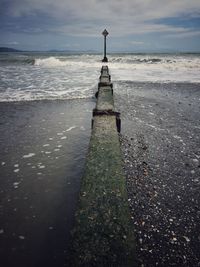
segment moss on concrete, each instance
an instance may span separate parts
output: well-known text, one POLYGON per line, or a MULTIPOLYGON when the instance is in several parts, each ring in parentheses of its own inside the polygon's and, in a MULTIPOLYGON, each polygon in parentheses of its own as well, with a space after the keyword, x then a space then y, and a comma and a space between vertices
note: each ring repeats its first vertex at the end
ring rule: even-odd
POLYGON ((96 109, 100 111, 105 110, 114 110, 114 102, 112 92, 112 88, 110 86, 106 86, 104 87, 100 87, 98 93, 98 97, 97 102, 96 109))
POLYGON ((112 86, 107 66, 102 66, 97 103, 93 120, 93 127, 88 154, 86 162, 85 171, 81 187, 78 208, 75 217, 75 226, 72 235, 72 242, 71 253, 69 261, 69 266, 99 267, 102 266, 124 267, 135 266, 135 242, 128 204, 125 180, 122 168, 122 160, 119 139, 116 127, 116 115, 114 111, 114 104, 112 86))
POLYGON ((102 83, 110 83, 110 79, 109 75, 101 75, 99 80, 101 84, 102 83))

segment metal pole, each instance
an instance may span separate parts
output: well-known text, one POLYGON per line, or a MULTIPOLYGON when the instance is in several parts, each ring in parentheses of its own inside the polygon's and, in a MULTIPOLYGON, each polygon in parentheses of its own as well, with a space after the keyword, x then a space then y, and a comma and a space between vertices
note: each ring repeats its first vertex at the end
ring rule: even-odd
POLYGON ((104 37, 104 57, 102 61, 103 62, 108 62, 108 60, 106 56, 106 38, 108 34, 107 30, 105 29, 102 33, 104 37))
POLYGON ((106 36, 104 36, 104 60, 106 57, 106 36))

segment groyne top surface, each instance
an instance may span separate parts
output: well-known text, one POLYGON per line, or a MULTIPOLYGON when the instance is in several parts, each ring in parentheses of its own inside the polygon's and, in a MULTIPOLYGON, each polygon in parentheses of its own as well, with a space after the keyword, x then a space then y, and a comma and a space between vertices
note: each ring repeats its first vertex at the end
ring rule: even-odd
POLYGON ((97 110, 99 111, 114 110, 114 103, 112 91, 110 87, 111 86, 102 86, 104 87, 100 87, 98 93, 98 97, 96 107, 97 110))
MULTIPOLYGON (((85 173, 83 177, 82 182, 78 207, 75 217, 75 226, 72 235, 73 239, 71 253, 71 261, 74 266, 134 266, 134 258, 135 244, 132 226, 130 216, 127 197, 125 180, 122 168, 122 160, 118 133, 116 126, 116 116, 112 113, 107 115, 105 114, 93 117, 93 126, 89 148, 85 169, 85 173)), ((99 88, 98 98, 96 108, 97 111, 114 110, 114 104, 111 86, 104 86, 99 88)))

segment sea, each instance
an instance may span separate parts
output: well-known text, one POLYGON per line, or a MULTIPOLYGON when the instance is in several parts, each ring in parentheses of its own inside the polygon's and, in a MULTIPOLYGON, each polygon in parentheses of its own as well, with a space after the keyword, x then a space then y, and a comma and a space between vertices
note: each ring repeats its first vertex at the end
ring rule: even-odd
POLYGON ((200 54, 196 53, 137 53, 108 54, 109 63, 102 63, 102 54, 48 52, 13 52, 11 53, 0 53, 0 265, 4 267, 25 266, 33 267, 48 266, 67 266, 68 249, 70 244, 70 232, 73 226, 75 211, 91 133, 92 111, 96 104, 95 94, 98 89, 98 81, 102 65, 108 65, 113 85, 116 111, 121 112, 122 130, 122 148, 127 176, 127 186, 134 219, 133 224, 136 230, 137 249, 140 260, 137 266, 147 266, 150 258, 152 266, 198 266, 200 260, 198 254, 200 238, 198 225, 200 213, 199 207, 200 145, 200 54), (151 200, 160 196, 154 207, 151 200), (138 173, 138 169, 142 171, 135 178, 133 173, 138 173), (166 202, 172 204, 168 210, 166 202), (155 226, 153 231, 150 226, 155 226), (134 188, 138 190, 138 195, 134 188), (175 201, 178 194, 179 198, 175 201))
MULTIPOLYGON (((97 78, 102 64, 101 62, 102 56, 98 54, 77 54, 55 53, 0 53, 0 69, 1 77, 0 92, 0 102, 23 101, 70 99, 87 98, 93 96, 93 89, 97 82, 97 78)), ((109 61, 108 65, 112 75, 113 82, 123 81, 140 82, 159 82, 163 83, 178 82, 200 83, 200 54, 113 54, 109 56, 109 61)))

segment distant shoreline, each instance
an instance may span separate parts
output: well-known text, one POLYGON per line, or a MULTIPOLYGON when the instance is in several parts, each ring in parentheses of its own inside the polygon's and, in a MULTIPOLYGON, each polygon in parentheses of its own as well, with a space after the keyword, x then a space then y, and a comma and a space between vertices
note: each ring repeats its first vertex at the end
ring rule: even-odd
POLYGON ((0 47, 0 52, 22 52, 24 51, 14 49, 12 48, 4 47, 0 47))
POLYGON ((75 50, 57 50, 55 49, 43 51, 41 50, 20 50, 12 48, 6 47, 0 47, 0 53, 3 52, 1 53, 9 52, 13 52, 18 53, 18 52, 35 53, 90 53, 99 54, 102 53, 94 50, 79 51, 75 50))

